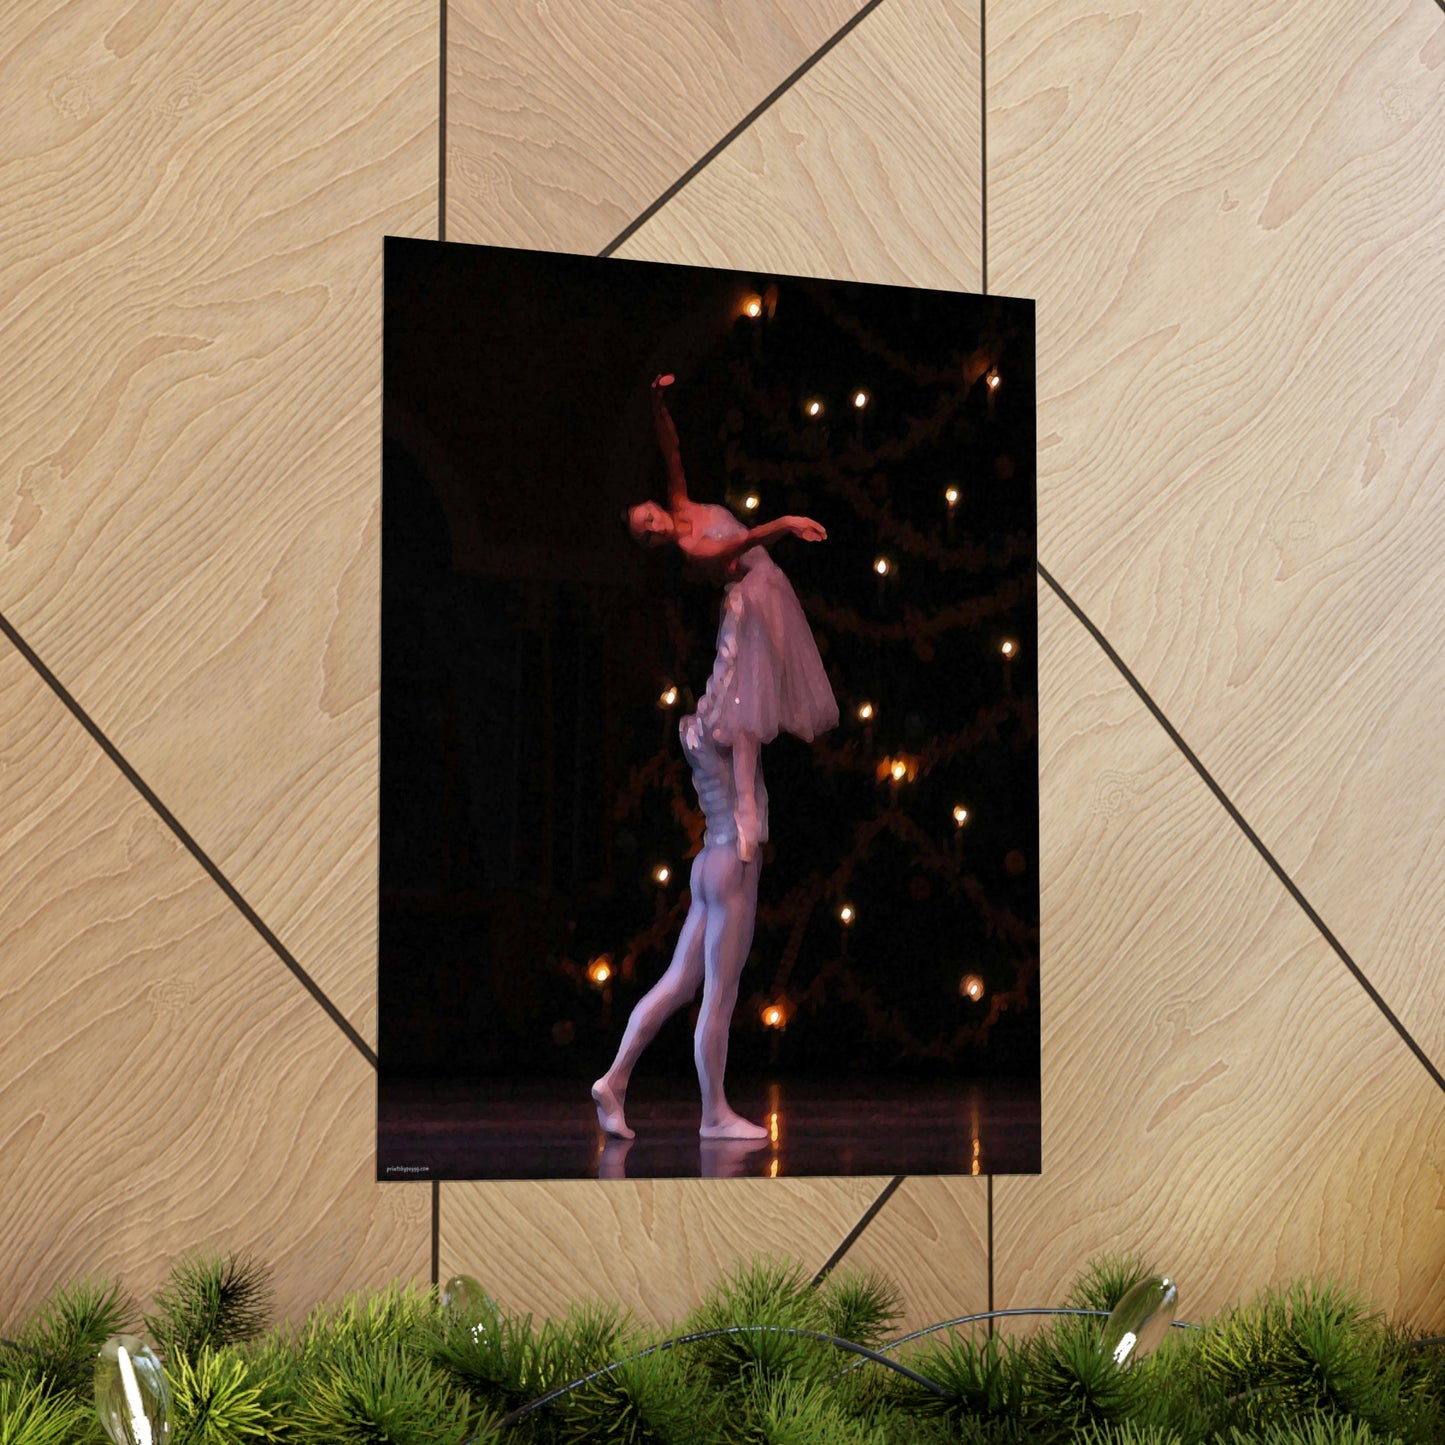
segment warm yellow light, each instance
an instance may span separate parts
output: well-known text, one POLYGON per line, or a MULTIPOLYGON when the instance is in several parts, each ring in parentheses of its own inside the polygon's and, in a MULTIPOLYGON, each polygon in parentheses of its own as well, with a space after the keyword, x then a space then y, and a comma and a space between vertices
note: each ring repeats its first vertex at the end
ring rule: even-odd
POLYGON ((744 498, 743 505, 746 510, 754 510, 760 505, 760 500, 756 493, 749 493, 744 498))
POLYGON ((805 406, 806 415, 815 418, 821 415, 823 411, 823 405, 821 401, 815 398, 808 401, 805 406))
POLYGON ((852 906, 848 904, 844 904, 839 910, 839 917, 841 922, 845 925, 851 925, 856 916, 855 911, 852 906))
POLYGON ((896 781, 902 781, 907 775, 907 764, 901 760, 895 760, 892 765, 890 770, 892 778, 896 781))
POLYGON ((987 377, 987 385, 990 390, 996 390, 1001 383, 1001 378, 997 370, 991 370, 987 377))
POLYGON ((652 875, 654 881, 660 885, 666 884, 670 878, 670 868, 665 864, 659 864, 654 869, 652 875))
POLYGON ((860 720, 867 721, 872 720, 875 714, 873 705, 869 702, 865 701, 857 708, 857 715, 860 720))
POLYGON ((960 804, 953 807, 953 817, 956 824, 961 827, 968 821, 969 815, 968 809, 964 806, 960 804))
POLYGON ((855 407, 860 410, 867 406, 870 399, 869 394, 865 391, 860 389, 854 393, 852 400, 855 407))
POLYGON ((771 1004, 764 1007, 761 1013, 761 1019, 766 1028, 781 1029, 785 1022, 785 1012, 778 1004, 771 1004))
POLYGON ((592 960, 589 964, 587 970, 587 976, 594 985, 601 986, 611 979, 613 971, 610 956, 605 954, 592 960))
POLYGON ((780 1134, 779 1115, 775 1110, 769 1113, 769 1134, 770 1142, 775 1145, 779 1142, 780 1134))
POLYGON ((751 319, 756 319, 761 316, 763 308, 762 299, 756 295, 748 295, 743 304, 743 313, 751 319))
POLYGON ((678 697, 678 689, 674 686, 668 686, 662 693, 659 699, 659 703, 662 707, 669 708, 676 704, 678 697))
POLYGON ((1017 644, 1013 639, 1007 639, 1001 645, 1001 652, 1004 657, 1010 658, 1016 654, 1017 650, 1017 644))
POLYGON ((984 982, 980 976, 971 973, 963 976, 959 985, 959 991, 961 995, 975 1002, 979 1001, 984 996, 985 990, 984 982))
POLYGON ((949 486, 945 491, 944 495, 947 504, 951 507, 956 506, 960 499, 960 490, 955 486, 949 486))
POLYGON ((885 576, 889 573, 891 564, 887 558, 883 556, 878 556, 873 563, 873 569, 880 577, 885 576))
POLYGON ((775 1155, 770 1161, 768 1173, 768 1177, 775 1178, 779 1177, 779 1167, 780 1161, 775 1155))

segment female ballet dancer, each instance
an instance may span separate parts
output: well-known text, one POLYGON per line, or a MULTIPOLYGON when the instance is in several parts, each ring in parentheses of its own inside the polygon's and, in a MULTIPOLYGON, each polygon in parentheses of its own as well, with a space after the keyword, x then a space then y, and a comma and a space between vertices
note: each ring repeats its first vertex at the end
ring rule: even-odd
POLYGON ((681 720, 679 733, 705 819, 704 847, 693 863, 690 904, 669 969, 633 1010, 613 1065, 591 1088, 600 1126, 614 1137, 633 1138, 624 1116, 625 1090, 638 1057, 667 1018, 704 992, 693 1044, 702 1097, 701 1136, 706 1139, 763 1139, 768 1131, 742 1118, 727 1104, 723 1083, 731 1018, 754 929, 760 845, 767 840, 767 799, 759 765, 760 746, 786 730, 807 741, 836 724, 839 713, 810 629, 790 584, 764 547, 784 534, 821 542, 827 534, 809 518, 790 517, 749 529, 721 507, 691 502, 687 494, 677 434, 661 394, 674 378, 660 375, 653 382, 654 417, 669 476, 669 507, 647 501, 629 510, 629 526, 637 541, 674 543, 726 590, 712 672, 696 713, 681 720))

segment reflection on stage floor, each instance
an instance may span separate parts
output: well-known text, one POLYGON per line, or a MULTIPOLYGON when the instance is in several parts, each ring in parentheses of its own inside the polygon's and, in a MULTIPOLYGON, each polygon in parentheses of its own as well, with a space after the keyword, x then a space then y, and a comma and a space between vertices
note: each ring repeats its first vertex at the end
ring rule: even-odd
POLYGON ((1036 1081, 1003 1079, 950 1082, 868 1081, 866 1093, 856 1084, 799 1078, 729 1084, 730 1101, 739 1112, 769 1128, 769 1138, 758 1141, 700 1141, 696 1084, 634 1081, 625 1105, 635 1140, 611 1139, 601 1133, 586 1085, 563 1081, 509 1087, 495 1082, 382 1078, 378 1094, 378 1178, 383 1180, 857 1176, 936 1174, 1029 1174, 1040 1170, 1040 1098, 1036 1081))

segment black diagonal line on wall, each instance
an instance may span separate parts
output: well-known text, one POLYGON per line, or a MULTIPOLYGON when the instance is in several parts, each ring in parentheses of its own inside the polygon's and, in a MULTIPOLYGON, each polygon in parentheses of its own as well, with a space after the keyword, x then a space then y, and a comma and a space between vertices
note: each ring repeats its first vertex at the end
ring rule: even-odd
POLYGON ((1040 562, 1037 569, 1041 577, 1090 634, 1224 808, 1241 831, 1336 954, 1372 1002, 1441 1089, 1445 1091, 1445 1078, 1398 1018, 1293 880, 1098 628, 1040 562))
POLYGON ((598 253, 601 257, 609 256, 665 205, 744 132, 881 4, 883 0, 869 0, 858 12, 815 51, 704 155, 684 173, 598 253))
POLYGON ((905 1176, 899 1175, 893 1177, 874 1200, 816 1273, 811 1282, 815 1287, 821 1284, 838 1264, 904 1181, 905 1176))
POLYGON ((208 875, 374 1069, 378 1060, 372 1049, 228 879, 46 665, 4 615, 0 613, 0 628, 10 641, 208 875))

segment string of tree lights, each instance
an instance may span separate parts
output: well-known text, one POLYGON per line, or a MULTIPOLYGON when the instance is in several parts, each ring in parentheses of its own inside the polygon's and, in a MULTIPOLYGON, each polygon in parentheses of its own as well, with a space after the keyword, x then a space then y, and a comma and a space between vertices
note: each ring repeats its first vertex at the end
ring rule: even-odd
MULTIPOLYGON (((764 855, 756 932, 733 1029, 735 1068, 958 1070, 1014 1054, 1025 1064, 1037 1029, 1037 727, 1032 340, 991 300, 871 287, 819 287, 790 279, 740 295, 725 343, 691 376, 682 370, 670 399, 694 496, 724 503, 750 524, 790 513, 816 517, 829 533, 825 545, 782 544, 774 551, 804 604, 841 709, 840 725, 809 747, 781 737, 762 754, 775 825, 764 855)), ((578 907, 555 971, 573 990, 553 1033, 599 1046, 665 965, 687 906, 688 861, 701 847, 702 824, 677 742, 677 720, 693 709, 712 662, 717 596, 681 581, 668 594, 654 689, 636 699, 631 734, 643 744, 622 773, 609 817, 637 886, 620 890, 626 906, 578 907)), ((680 1028, 668 1046, 681 1062, 691 1041, 680 1028)))

